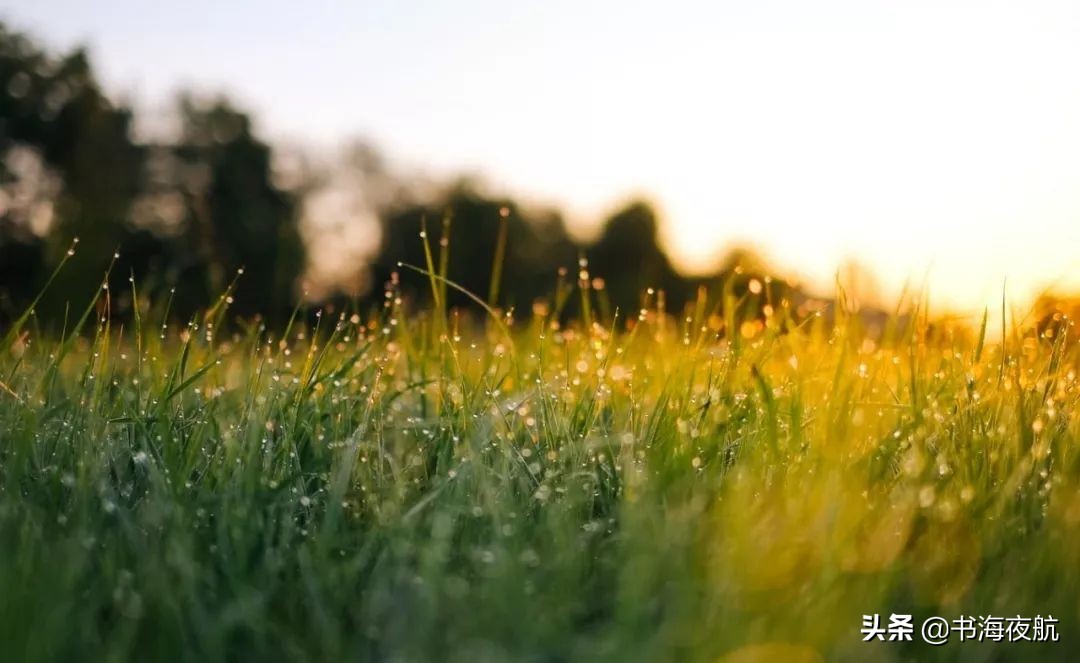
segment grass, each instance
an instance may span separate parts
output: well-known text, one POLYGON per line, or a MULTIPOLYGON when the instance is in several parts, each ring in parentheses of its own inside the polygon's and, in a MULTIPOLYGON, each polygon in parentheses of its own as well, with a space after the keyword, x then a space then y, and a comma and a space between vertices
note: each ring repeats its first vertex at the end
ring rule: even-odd
POLYGON ((948 660, 1074 660, 1080 650, 1080 492, 1078 347, 1071 326, 1052 336, 1004 328, 1001 341, 979 329, 930 323, 916 311, 872 335, 853 314, 799 319, 780 301, 765 318, 740 320, 703 300, 683 317, 664 315, 648 304, 629 320, 558 324, 542 305, 527 320, 497 310, 483 322, 441 308, 451 282, 432 276, 437 307, 406 315, 396 291, 372 315, 299 315, 283 336, 254 325, 226 325, 228 298, 189 327, 162 325, 163 311, 141 305, 120 321, 109 315, 106 292, 62 335, 37 332, 34 315, 18 321, 0 349, 0 653, 4 660, 446 660, 450 661, 671 660, 685 661, 948 660), (916 615, 1054 616, 1062 639, 1054 644, 952 643, 939 649, 913 643, 861 643, 862 614, 916 615))

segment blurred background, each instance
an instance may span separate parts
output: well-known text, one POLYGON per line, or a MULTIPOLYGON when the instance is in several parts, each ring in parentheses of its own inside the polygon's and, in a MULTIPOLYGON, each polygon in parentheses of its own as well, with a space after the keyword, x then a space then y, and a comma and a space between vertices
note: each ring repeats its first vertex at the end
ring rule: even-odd
POLYGON ((480 295, 520 310, 582 276, 578 259, 588 258, 587 279, 612 309, 635 312, 646 287, 663 288, 671 311, 733 274, 746 289, 765 273, 797 303, 831 292, 837 275, 859 299, 889 302, 906 288, 927 288, 936 307, 968 313, 1000 305, 1003 287, 1013 302, 1074 291, 1080 284, 1080 7, 1069 1, 801 2, 463 2, 157 3, 0 0, 0 321, 29 302, 77 237, 78 250, 38 308, 58 320, 66 304, 86 301, 113 259, 114 294, 129 291, 129 275, 150 295, 174 292, 173 312, 183 318, 209 304, 244 269, 235 293, 235 310, 279 319, 298 301, 378 300, 398 261, 424 264, 419 235, 424 218, 434 242, 449 217, 450 277, 480 295), (490 277, 501 232, 508 240, 502 279, 493 289, 490 277))

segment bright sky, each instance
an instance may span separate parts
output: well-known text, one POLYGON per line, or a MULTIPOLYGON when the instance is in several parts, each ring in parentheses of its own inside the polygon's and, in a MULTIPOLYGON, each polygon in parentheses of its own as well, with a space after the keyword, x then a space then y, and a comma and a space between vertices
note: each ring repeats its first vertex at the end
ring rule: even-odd
POLYGON ((1003 278, 1017 301, 1051 283, 1080 289, 1080 4, 1074 0, 906 0, 686 2, 458 0, 438 3, 415 0, 271 2, 191 0, 184 2, 0 0, 0 15, 58 48, 86 42, 109 89, 154 109, 183 84, 226 91, 257 113, 265 136, 329 145, 359 135, 373 138, 389 155, 437 172, 476 171, 515 193, 560 204, 579 219, 596 219, 627 194, 646 193, 666 214, 666 242, 685 268, 706 268, 731 241, 754 243, 774 263, 826 288, 839 264, 853 258, 875 270, 888 294, 928 276, 932 301, 971 309, 1000 300, 1003 278))

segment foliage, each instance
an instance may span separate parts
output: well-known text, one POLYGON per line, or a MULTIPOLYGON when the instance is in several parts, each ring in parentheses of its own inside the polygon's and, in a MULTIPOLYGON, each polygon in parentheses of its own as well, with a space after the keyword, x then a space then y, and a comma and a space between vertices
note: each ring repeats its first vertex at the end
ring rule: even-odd
POLYGON ((40 49, 27 37, 0 24, 0 252, 6 267, 0 270, 0 299, 7 299, 7 318, 37 290, 75 237, 84 248, 40 306, 48 318, 62 320, 66 301, 87 299, 101 274, 113 264, 111 287, 122 286, 133 272, 162 296, 182 282, 173 310, 182 320, 212 303, 212 294, 227 286, 241 267, 253 277, 240 286, 245 314, 257 311, 274 319, 287 317, 305 258, 297 231, 296 200, 272 182, 272 150, 252 134, 249 118, 224 99, 204 100, 186 95, 177 100, 181 134, 165 144, 139 143, 132 135, 133 113, 106 98, 82 49, 57 57, 40 49), (40 168, 11 168, 15 160, 41 160, 40 168))
MULTIPOLYGON (((275 151, 255 134, 251 117, 225 99, 182 94, 176 102, 177 134, 159 142, 140 142, 132 135, 133 113, 106 98, 83 51, 57 57, 38 48, 28 37, 0 26, 0 322, 14 318, 61 260, 72 239, 78 236, 84 249, 59 277, 60 281, 38 305, 45 320, 63 322, 67 302, 84 300, 111 264, 110 288, 120 293, 132 274, 155 300, 170 299, 172 318, 187 322, 243 270, 235 294, 237 312, 248 316, 259 313, 280 330, 302 290, 297 284, 305 269, 325 256, 306 253, 299 229, 305 199, 320 192, 318 177, 310 176, 288 186, 275 177, 275 151)), ((352 274, 340 275, 343 283, 372 283, 367 303, 378 303, 382 287, 402 263, 421 267, 427 260, 417 239, 422 231, 439 240, 436 254, 452 248, 455 260, 442 275, 491 303, 528 313, 537 299, 574 285, 584 267, 604 277, 596 304, 602 315, 636 316, 648 287, 664 291, 668 310, 679 310, 703 288, 721 299, 720 283, 733 282, 731 295, 743 296, 746 282, 765 273, 760 266, 738 275, 739 265, 752 266, 752 257, 735 254, 719 271, 702 279, 678 273, 663 249, 656 212, 646 201, 631 201, 609 216, 595 242, 575 242, 557 210, 534 210, 506 196, 489 194, 468 178, 417 193, 416 177, 394 176, 371 149, 359 149, 347 157, 356 176, 351 194, 369 203, 378 222, 367 228, 359 218, 344 218, 349 234, 368 233, 378 248, 374 256, 355 256, 352 274)), ((426 279, 406 272, 398 286, 406 296, 422 300, 430 291, 426 279)), ((478 308, 473 300, 451 289, 444 304, 478 308)), ((133 303, 118 294, 109 313, 127 316, 133 303)), ((583 314, 576 299, 558 303, 563 317, 583 314)))
MULTIPOLYGON (((577 248, 568 238, 561 217, 554 213, 531 217, 510 199, 484 196, 469 181, 461 181, 449 189, 435 205, 413 204, 390 210, 383 216, 381 245, 373 265, 376 285, 387 283, 401 262, 422 267, 426 260, 421 234, 431 237, 439 255, 454 255, 454 263, 448 263, 446 277, 471 292, 487 295, 493 300, 528 310, 533 300, 550 292, 554 285, 554 266, 572 264, 577 261, 577 248)), ((426 277, 404 274, 405 289, 420 296, 429 293, 426 277)), ((448 304, 471 306, 472 301, 460 292, 450 291, 448 304)))

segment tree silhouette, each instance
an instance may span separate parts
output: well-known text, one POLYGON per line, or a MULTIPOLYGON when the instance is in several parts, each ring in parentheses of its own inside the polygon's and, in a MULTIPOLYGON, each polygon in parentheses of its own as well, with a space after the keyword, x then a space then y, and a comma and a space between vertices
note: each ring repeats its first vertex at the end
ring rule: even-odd
MULTIPOLYGON (((303 266, 303 250, 297 230, 297 205, 293 196, 272 182, 272 149, 253 135, 249 118, 222 98, 206 102, 185 95, 178 104, 182 130, 176 141, 142 146, 131 138, 132 112, 111 102, 101 90, 83 50, 56 57, 40 49, 29 38, 0 24, 0 203, 0 296, 16 307, 40 287, 42 275, 63 256, 75 236, 81 239, 77 256, 65 268, 41 305, 44 319, 60 320, 68 303, 80 308, 99 285, 110 263, 115 262, 110 279, 122 286, 132 272, 143 281, 178 284, 176 312, 189 316, 227 286, 241 266, 247 271, 236 287, 234 310, 244 315, 262 313, 281 318, 294 300, 294 284, 303 266), (37 159, 41 168, 26 168, 37 159)), ((112 288, 117 302, 129 288, 112 288)))
MULTIPOLYGON (((558 265, 573 265, 577 249, 568 237, 561 217, 554 213, 528 215, 511 199, 486 197, 467 181, 459 181, 434 204, 416 204, 386 212, 381 219, 382 235, 380 250, 372 265, 375 285, 387 283, 392 272, 399 272, 403 288, 421 297, 429 296, 426 277, 398 268, 398 262, 424 267, 426 262, 421 232, 426 223, 428 241, 437 264, 445 250, 447 257, 448 278, 482 299, 495 292, 498 304, 520 308, 529 306, 534 299, 550 293, 556 281, 558 265), (500 241, 505 241, 497 287, 492 288, 500 241)), ((452 305, 474 305, 468 297, 451 289, 447 302, 452 305)))
MULTIPOLYGON (((114 106, 103 94, 82 49, 56 59, 41 51, 25 36, 0 24, 0 154, 7 155, 14 149, 31 148, 37 152, 50 170, 57 172, 63 183, 54 202, 54 218, 50 225, 46 252, 55 262, 75 236, 82 239, 80 255, 60 277, 43 308, 57 312, 67 300, 84 300, 99 284, 115 249, 122 243, 128 232, 128 209, 138 190, 144 151, 130 139, 132 114, 126 108, 114 106)), ((32 287, 28 278, 20 287, 32 287)))
MULTIPOLYGON (((114 312, 123 313, 129 273, 137 276, 141 290, 160 299, 163 289, 176 286, 172 314, 187 318, 210 304, 244 268, 234 293, 233 311, 243 316, 262 314, 274 321, 283 320, 296 299, 296 284, 305 267, 304 244, 298 228, 304 197, 319 189, 317 180, 286 186, 273 176, 273 150, 253 132, 251 118, 224 98, 181 97, 177 103, 180 131, 176 138, 152 144, 138 144, 131 135, 132 113, 105 96, 82 49, 56 57, 0 23, 0 317, 28 301, 77 235, 81 240, 79 251, 40 306, 43 318, 61 324, 67 303, 80 308, 98 286, 110 262, 114 312)), ((431 296, 427 277, 398 267, 399 262, 425 268, 427 259, 420 233, 425 228, 436 269, 480 299, 528 313, 534 300, 553 296, 563 267, 573 271, 563 282, 575 282, 580 255, 587 258, 588 287, 605 285, 592 294, 605 318, 617 308, 625 319, 635 314, 648 288, 663 292, 666 309, 676 314, 703 288, 716 301, 737 305, 742 316, 763 316, 776 304, 801 297, 787 282, 768 278, 765 266, 749 253, 735 252, 709 277, 686 277, 677 271, 661 247, 658 216, 646 200, 632 200, 608 217, 596 242, 583 247, 572 241, 558 212, 527 210, 509 197, 486 194, 477 183, 462 179, 443 189, 411 184, 391 173, 375 151, 359 145, 349 155, 349 173, 338 172, 337 183, 362 198, 366 218, 378 217, 379 248, 370 265, 373 298, 381 297, 383 285, 398 271, 401 290, 419 299, 431 296)), ((349 256, 321 274, 351 280, 354 291, 363 283, 361 255, 355 250, 357 269, 350 272, 349 256)), ((447 304, 474 307, 475 301, 451 287, 447 304)), ((348 227, 350 241, 368 251, 365 229, 348 227)), ((335 241, 325 225, 321 235, 305 238, 317 249, 335 241)), ((341 283, 320 284, 324 293, 347 292, 341 283)), ((578 299, 570 298, 559 315, 573 316, 578 299)))
POLYGON ((242 268, 244 273, 236 285, 234 310, 243 316, 260 313, 273 317, 283 317, 294 298, 294 287, 303 265, 303 249, 297 229, 297 205, 292 196, 273 184, 271 168, 271 149, 252 134, 249 116, 233 108, 225 98, 203 103, 189 96, 180 99, 182 130, 178 143, 171 147, 174 184, 181 194, 185 208, 184 240, 196 266, 185 271, 198 277, 183 286, 192 288, 198 298, 221 292, 242 268))
POLYGON ((634 314, 641 305, 643 294, 650 288, 664 291, 669 310, 677 310, 685 303, 690 291, 689 285, 674 269, 659 243, 659 226, 655 210, 646 201, 636 200, 628 203, 608 218, 598 239, 587 251, 589 269, 593 275, 603 278, 610 305, 619 309, 623 318, 634 314))

